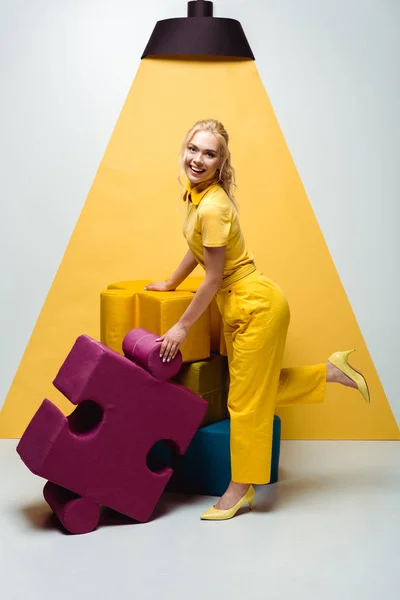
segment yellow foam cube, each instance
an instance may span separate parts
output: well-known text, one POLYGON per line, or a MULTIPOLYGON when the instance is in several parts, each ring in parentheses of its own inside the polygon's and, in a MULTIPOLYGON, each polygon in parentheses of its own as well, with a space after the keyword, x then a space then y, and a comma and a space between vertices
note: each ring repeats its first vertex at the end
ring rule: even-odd
POLYGON ((214 423, 225 419, 229 417, 227 405, 227 400, 229 388, 229 376, 228 363, 226 357, 216 354, 212 354, 209 359, 182 365, 180 371, 172 380, 199 395, 208 402, 208 409, 201 422, 200 427, 214 423))
POLYGON ((107 286, 108 289, 117 289, 129 291, 133 293, 136 293, 144 291, 145 286, 151 283, 151 280, 136 280, 132 281, 124 281, 116 282, 112 283, 107 286))
MULTIPOLYGON (((190 304, 193 297, 193 293, 175 290, 174 292, 146 292, 137 294, 137 306, 138 316, 137 327, 142 327, 159 335, 166 333, 180 318, 190 304)), ((186 338, 180 348, 184 362, 190 362, 204 359, 210 357, 210 308, 208 308, 191 327, 186 338)))
POLYGON ((130 330, 136 327, 135 310, 135 294, 127 290, 121 289, 109 289, 102 292, 100 296, 100 341, 110 348, 122 354, 122 343, 125 336, 130 330))
MULTIPOLYGON (((185 311, 193 298, 193 294, 201 282, 201 278, 192 277, 186 280, 177 290, 169 292, 154 292, 143 289, 151 280, 121 281, 110 284, 107 290, 101 292, 101 340, 104 344, 122 354, 122 346, 123 338, 130 329, 141 327, 159 335, 166 333, 179 319, 185 311)), ((184 363, 206 359, 210 356, 211 320, 210 306, 190 329, 184 342, 180 348, 184 363)))
MULTIPOLYGON (((144 287, 152 282, 151 280, 126 280, 112 283, 108 285, 108 289, 121 289, 130 290, 133 292, 138 292, 145 291, 144 287)), ((176 291, 183 291, 195 293, 204 279, 204 277, 197 276, 193 276, 185 279, 176 289, 176 291)))
MULTIPOLYGON (((122 342, 124 337, 129 330, 136 327, 142 327, 161 335, 177 322, 189 304, 205 277, 193 276, 188 278, 178 286, 174 292, 152 292, 144 289, 152 280, 134 280, 120 281, 109 284, 107 289, 101 293, 101 341, 109 347, 122 354, 122 342)), ((191 328, 186 339, 182 345, 181 350, 184 362, 191 362, 204 359, 210 356, 210 352, 226 356, 226 347, 223 333, 222 320, 215 298, 209 307, 191 328)))

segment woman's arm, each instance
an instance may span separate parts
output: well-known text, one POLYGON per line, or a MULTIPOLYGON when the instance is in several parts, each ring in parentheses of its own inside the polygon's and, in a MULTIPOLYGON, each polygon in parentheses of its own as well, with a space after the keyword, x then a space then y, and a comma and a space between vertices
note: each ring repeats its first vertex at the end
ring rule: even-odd
POLYGON ((206 309, 209 305, 219 288, 223 278, 226 247, 203 247, 204 253, 205 278, 199 287, 187 309, 178 322, 165 334, 157 339, 162 343, 160 351, 160 356, 163 360, 168 362, 174 358, 188 331, 206 309))
POLYGON ((172 291, 184 281, 188 276, 194 270, 198 263, 190 249, 189 249, 182 260, 179 266, 167 281, 168 282, 162 282, 152 283, 146 286, 145 289, 151 291, 172 291))
POLYGON ((197 260, 195 258, 190 249, 189 249, 178 267, 168 280, 167 283, 172 289, 176 289, 192 272, 198 264, 197 260))
POLYGON ((203 247, 204 253, 205 277, 194 296, 192 301, 178 322, 188 331, 210 304, 221 284, 224 272, 225 254, 226 246, 211 248, 203 247))

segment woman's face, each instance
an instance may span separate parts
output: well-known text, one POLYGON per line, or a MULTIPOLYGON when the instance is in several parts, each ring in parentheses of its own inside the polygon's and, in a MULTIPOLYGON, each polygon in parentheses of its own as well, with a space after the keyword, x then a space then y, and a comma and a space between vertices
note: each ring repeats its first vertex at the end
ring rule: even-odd
POLYGON ((220 166, 221 161, 218 140, 212 133, 201 130, 194 134, 187 146, 186 155, 184 166, 186 175, 191 183, 195 185, 213 178, 217 170, 220 166))

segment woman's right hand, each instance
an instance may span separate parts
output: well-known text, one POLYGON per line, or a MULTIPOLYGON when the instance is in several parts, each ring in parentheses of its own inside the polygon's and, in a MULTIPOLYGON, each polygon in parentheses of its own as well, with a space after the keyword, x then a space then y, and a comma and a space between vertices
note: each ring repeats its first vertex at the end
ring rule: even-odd
POLYGON ((175 287, 167 283, 169 282, 155 282, 147 285, 144 289, 148 291, 174 291, 175 287))

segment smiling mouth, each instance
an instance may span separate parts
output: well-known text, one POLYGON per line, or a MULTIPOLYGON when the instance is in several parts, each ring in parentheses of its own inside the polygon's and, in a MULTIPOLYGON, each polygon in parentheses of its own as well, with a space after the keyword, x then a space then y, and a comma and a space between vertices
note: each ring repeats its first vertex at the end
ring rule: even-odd
POLYGON ((190 169, 191 169, 193 173, 197 174, 201 174, 205 172, 205 169, 198 169, 194 167, 191 165, 190 164, 190 169))

